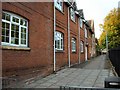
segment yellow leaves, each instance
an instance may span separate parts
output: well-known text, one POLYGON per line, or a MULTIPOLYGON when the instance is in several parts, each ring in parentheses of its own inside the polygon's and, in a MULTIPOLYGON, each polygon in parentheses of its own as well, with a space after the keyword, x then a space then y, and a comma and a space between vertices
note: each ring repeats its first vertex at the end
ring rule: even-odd
MULTIPOLYGON (((107 31, 108 33, 108 37, 110 45, 111 46, 113 47, 117 45, 113 44, 115 43, 113 42, 120 43, 119 40, 120 42, 120 40, 116 39, 119 38, 114 36, 116 35, 120 35, 117 33, 120 33, 120 9, 119 12, 117 8, 116 10, 114 7, 114 9, 110 11, 110 13, 106 16, 104 20, 104 24, 103 25, 101 24, 99 25, 101 29, 107 31), (114 40, 118 40, 119 41, 114 41, 114 40)), ((103 32, 100 37, 99 40, 99 45, 102 47, 106 47, 102 44, 105 43, 106 34, 107 33, 103 32)))

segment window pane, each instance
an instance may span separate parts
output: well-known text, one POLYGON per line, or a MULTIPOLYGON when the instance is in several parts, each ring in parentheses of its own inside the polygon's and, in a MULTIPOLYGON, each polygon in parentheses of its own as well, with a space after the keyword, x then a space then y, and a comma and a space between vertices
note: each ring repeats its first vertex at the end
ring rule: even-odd
POLYGON ((8 14, 6 14, 6 20, 10 21, 10 15, 8 14))
POLYGON ((27 26, 27 22, 25 20, 21 19, 20 22, 21 25, 26 26, 27 26))
POLYGON ((2 35, 5 35, 5 29, 2 29, 2 35))
POLYGON ((8 23, 6 23, 6 28, 9 29, 10 29, 10 24, 8 23))
POLYGON ((19 26, 14 24, 12 24, 11 29, 15 31, 19 31, 19 26))
POLYGON ((61 39, 61 49, 63 49, 63 39, 61 39))
POLYGON ((16 25, 16 31, 19 31, 19 27, 20 26, 16 25))
POLYGON ((11 43, 14 44, 15 44, 15 38, 13 37, 11 37, 11 43))
POLYGON ((26 39, 26 34, 22 34, 21 32, 21 37, 22 39, 26 39))
POLYGON ((63 10, 63 4, 62 0, 55 0, 55 5, 57 8, 58 9, 61 11, 63 10))
POLYGON ((16 32, 15 35, 16 38, 19 38, 19 32, 16 32))
POLYGON ((19 19, 15 17, 13 17, 12 20, 14 22, 19 23, 19 19))
POLYGON ((58 39, 58 49, 60 49, 60 41, 58 39))
POLYGON ((26 33, 26 28, 21 27, 21 33, 26 33))
POLYGON ((57 41, 55 41, 55 48, 57 48, 57 41))
POLYGON ((14 31, 11 31, 11 37, 14 37, 14 31))
POLYGON ((9 30, 6 30, 6 36, 9 36, 9 30))
POLYGON ((15 26, 16 25, 12 24, 11 29, 12 30, 14 30, 15 26))
POLYGON ((2 13, 2 19, 6 20, 5 19, 5 13, 2 13))
POLYGON ((15 40, 15 44, 19 44, 19 39, 16 38, 15 40))
POLYGON ((26 44, 26 40, 21 40, 21 44, 26 44))
POLYGON ((5 38, 6 37, 2 36, 2 42, 5 42, 5 38))
POLYGON ((5 28, 5 22, 2 22, 2 28, 5 28))
POLYGON ((9 37, 6 37, 6 42, 10 43, 9 42, 9 37))

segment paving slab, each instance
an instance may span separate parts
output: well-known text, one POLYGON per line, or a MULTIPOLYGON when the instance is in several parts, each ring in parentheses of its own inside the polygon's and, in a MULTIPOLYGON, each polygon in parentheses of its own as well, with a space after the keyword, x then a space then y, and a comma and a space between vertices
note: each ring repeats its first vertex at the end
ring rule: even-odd
POLYGON ((110 76, 114 76, 114 75, 111 68, 106 66, 108 62, 108 61, 105 60, 105 56, 103 55, 98 57, 97 57, 92 60, 88 61, 84 64, 83 63, 75 66, 73 66, 70 68, 67 67, 59 71, 44 78, 36 80, 36 81, 30 84, 24 86, 24 87, 33 88, 59 88, 61 86, 66 86, 64 85, 73 86, 90 87, 104 87, 104 82, 105 78, 110 76))

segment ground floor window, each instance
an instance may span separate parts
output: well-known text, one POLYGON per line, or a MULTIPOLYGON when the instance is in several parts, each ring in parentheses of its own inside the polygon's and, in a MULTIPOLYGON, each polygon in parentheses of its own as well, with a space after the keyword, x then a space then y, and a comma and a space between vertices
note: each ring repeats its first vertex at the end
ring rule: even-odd
POLYGON ((74 38, 73 37, 71 43, 72 41, 72 52, 76 52, 76 39, 74 38))
POLYGON ((56 31, 55 34, 55 46, 56 50, 63 50, 63 33, 56 31))
POLYGON ((80 44, 81 48, 80 46, 81 52, 82 54, 84 51, 83 47, 84 49, 84 42, 82 40, 80 44))
POLYGON ((2 14, 2 45, 17 46, 23 46, 27 47, 28 37, 27 39, 28 35, 28 21, 25 19, 15 14, 3 11, 2 14))

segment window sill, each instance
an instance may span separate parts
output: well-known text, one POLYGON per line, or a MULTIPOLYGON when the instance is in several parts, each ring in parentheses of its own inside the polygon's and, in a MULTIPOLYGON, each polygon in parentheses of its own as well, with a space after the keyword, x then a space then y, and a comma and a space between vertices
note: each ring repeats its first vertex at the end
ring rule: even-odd
POLYGON ((81 52, 81 54, 84 54, 84 52, 81 52))
POLYGON ((2 46, 2 50, 19 50, 23 51, 21 50, 26 51, 30 51, 31 49, 27 47, 21 47, 9 46, 2 46))
POLYGON ((72 54, 76 54, 77 52, 76 51, 72 51, 72 54))
POLYGON ((54 52, 59 53, 64 53, 64 50, 57 50, 54 52))
POLYGON ((76 23, 77 22, 71 19, 71 20, 75 25, 76 23))

